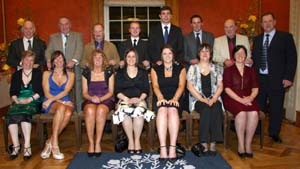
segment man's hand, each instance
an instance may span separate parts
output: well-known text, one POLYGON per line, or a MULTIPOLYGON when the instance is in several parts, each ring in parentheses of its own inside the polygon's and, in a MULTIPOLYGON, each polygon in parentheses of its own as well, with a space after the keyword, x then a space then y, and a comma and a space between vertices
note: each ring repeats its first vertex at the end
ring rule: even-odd
POLYGON ((224 66, 227 67, 228 67, 232 66, 235 62, 234 61, 230 59, 226 59, 224 62, 224 66))
POLYGON ((190 64, 192 65, 195 64, 196 64, 200 61, 197 59, 192 59, 191 61, 190 59, 190 64))
POLYGON ((163 61, 160 60, 156 61, 157 66, 158 65, 161 65, 163 63, 161 62, 163 61))
POLYGON ((292 82, 288 80, 283 80, 282 83, 284 88, 285 88, 289 87, 293 85, 293 82, 292 82))
POLYGON ((67 68, 74 68, 75 64, 76 63, 72 60, 71 60, 67 63, 66 67, 67 65, 67 68))

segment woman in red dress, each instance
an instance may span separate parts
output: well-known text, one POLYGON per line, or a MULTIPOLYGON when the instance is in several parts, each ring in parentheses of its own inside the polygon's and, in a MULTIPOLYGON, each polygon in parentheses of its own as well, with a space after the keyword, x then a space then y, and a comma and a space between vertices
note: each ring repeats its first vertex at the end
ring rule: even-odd
POLYGON ((247 52, 245 46, 239 45, 235 47, 233 52, 235 61, 234 65, 225 69, 223 76, 223 82, 226 95, 224 97, 224 103, 225 109, 229 111, 234 115, 235 119, 235 125, 236 131, 238 138, 238 155, 243 158, 246 157, 252 158, 253 156, 251 147, 252 139, 256 129, 258 121, 258 114, 259 108, 258 104, 255 99, 258 93, 258 82, 256 74, 254 69, 249 67, 245 66, 245 60, 247 56, 247 52))

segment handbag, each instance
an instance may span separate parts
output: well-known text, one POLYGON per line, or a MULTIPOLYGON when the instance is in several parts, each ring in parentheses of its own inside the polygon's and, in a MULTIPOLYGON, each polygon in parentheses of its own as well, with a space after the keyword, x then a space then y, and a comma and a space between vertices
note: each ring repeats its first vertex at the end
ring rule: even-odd
POLYGON ((203 156, 203 154, 205 147, 200 143, 196 143, 198 144, 193 145, 191 149, 191 152, 195 155, 199 157, 203 156))
POLYGON ((117 141, 115 145, 115 152, 121 153, 122 152, 128 148, 128 140, 125 134, 123 133, 122 133, 117 137, 117 141))

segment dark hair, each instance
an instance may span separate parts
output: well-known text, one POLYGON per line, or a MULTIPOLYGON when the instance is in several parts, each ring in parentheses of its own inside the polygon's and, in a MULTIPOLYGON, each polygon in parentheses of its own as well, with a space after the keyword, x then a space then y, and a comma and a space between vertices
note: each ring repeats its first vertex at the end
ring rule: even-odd
POLYGON ((271 15, 273 19, 275 19, 275 15, 271 12, 267 12, 263 13, 261 17, 261 22, 263 18, 265 16, 271 15))
MULTIPOLYGON (((245 46, 241 45, 236 45, 233 50, 233 57, 237 51, 238 52, 240 49, 243 49, 245 53, 245 54, 247 58, 247 50, 245 46)), ((235 59, 235 58, 234 57, 234 59, 235 59)))
POLYGON ((53 52, 51 56, 51 70, 53 71, 55 67, 54 62, 54 60, 60 56, 60 54, 63 58, 64 63, 63 66, 63 73, 66 74, 67 73, 66 68, 66 59, 63 53, 64 52, 62 52, 58 50, 57 50, 53 52))
POLYGON ((164 6, 160 8, 160 15, 161 13, 161 12, 165 10, 169 10, 172 15, 172 11, 171 7, 167 6, 164 6))
POLYGON ((164 49, 170 49, 173 54, 173 61, 175 61, 175 55, 174 57, 175 53, 174 50, 171 45, 167 44, 165 44, 161 49, 161 59, 162 57, 162 53, 164 49))
POLYGON ((130 52, 134 52, 134 53, 136 57, 136 61, 135 66, 138 66, 139 57, 137 52, 135 48, 129 48, 129 49, 125 51, 124 58, 124 63, 125 63, 124 67, 127 67, 127 64, 126 60, 127 56, 130 52))
POLYGON ((203 20, 201 16, 196 14, 194 15, 192 15, 190 19, 190 23, 192 23, 192 20, 195 18, 199 18, 202 23, 203 21, 203 20))
POLYGON ((209 51, 210 57, 210 62, 212 59, 212 49, 210 45, 211 44, 206 43, 202 43, 198 48, 198 56, 200 61, 200 54, 199 54, 201 50, 206 49, 210 50, 209 51))

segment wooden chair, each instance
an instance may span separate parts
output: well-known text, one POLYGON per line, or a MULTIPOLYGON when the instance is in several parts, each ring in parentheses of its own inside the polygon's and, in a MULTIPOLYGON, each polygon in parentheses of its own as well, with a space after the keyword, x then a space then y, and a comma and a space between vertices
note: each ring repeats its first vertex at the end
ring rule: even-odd
MULTIPOLYGON (((40 114, 39 118, 37 120, 37 129, 40 145, 41 150, 44 146, 46 139, 45 141, 44 130, 44 124, 52 123, 54 117, 52 113, 49 113, 45 114, 40 114)), ((77 149, 80 149, 79 138, 79 128, 78 113, 74 111, 71 117, 70 122, 73 122, 75 127, 75 133, 76 143, 77 149)))
MULTIPOLYGON (((194 111, 193 111, 189 114, 189 118, 187 124, 189 132, 188 130, 187 135, 188 135, 187 138, 188 146, 191 147, 192 145, 193 136, 193 132, 194 120, 198 120, 198 122, 200 118, 200 114, 198 112, 194 111)), ((224 113, 223 128, 223 135, 224 139, 223 140, 224 148, 227 148, 227 132, 228 134, 227 130, 228 126, 227 121, 227 117, 226 113, 224 113)))
MULTIPOLYGON (((263 148, 264 140, 264 122, 265 116, 264 112, 260 111, 259 114, 259 121, 261 122, 260 135, 260 146, 261 150, 263 148)), ((231 122, 232 120, 233 122, 234 118, 232 114, 228 111, 226 111, 227 117, 228 117, 227 120, 227 126, 230 126, 231 122)), ((227 139, 228 144, 229 144, 229 140, 228 138, 230 138, 230 133, 229 128, 231 127, 228 127, 227 130, 228 130, 227 132, 228 134, 226 139, 227 139)))
MULTIPOLYGON (((3 121, 3 135, 5 150, 6 152, 10 153, 8 142, 8 129, 7 118, 6 120, 5 116, 2 117, 3 121)), ((37 123, 37 119, 39 118, 40 114, 36 114, 32 116, 32 123, 37 123)))
MULTIPOLYGON (((110 120, 111 121, 112 135, 112 140, 115 145, 117 138, 117 128, 118 126, 113 124, 112 119, 112 115, 114 112, 114 110, 113 110, 109 112, 108 111, 106 118, 106 120, 110 120)), ((85 119, 85 117, 84 112, 80 112, 78 115, 78 126, 79 124, 78 128, 79 130, 78 135, 79 133, 78 137, 79 149, 80 150, 82 143, 82 129, 81 125, 82 123, 85 119)))

